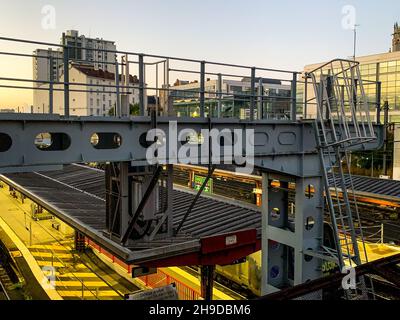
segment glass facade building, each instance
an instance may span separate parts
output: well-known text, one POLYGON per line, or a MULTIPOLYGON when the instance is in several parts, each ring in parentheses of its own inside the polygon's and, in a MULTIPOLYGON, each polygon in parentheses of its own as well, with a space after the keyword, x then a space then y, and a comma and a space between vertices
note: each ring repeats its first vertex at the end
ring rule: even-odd
MULTIPOLYGON (((374 55, 357 57, 356 60, 360 62, 360 72, 364 83, 365 91, 372 108, 373 104, 376 102, 377 94, 377 88, 376 84, 371 82, 381 82, 381 107, 387 101, 389 105, 389 122, 400 122, 400 52, 390 52, 374 55)), ((303 71, 310 71, 320 64, 314 64, 305 67, 303 71)))

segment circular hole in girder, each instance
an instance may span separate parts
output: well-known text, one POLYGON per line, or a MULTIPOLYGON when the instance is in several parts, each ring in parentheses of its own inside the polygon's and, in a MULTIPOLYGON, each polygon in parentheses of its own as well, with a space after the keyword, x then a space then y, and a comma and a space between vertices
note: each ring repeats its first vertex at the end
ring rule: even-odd
POLYGON ((310 199, 314 197, 315 189, 313 185, 311 184, 310 184, 306 186, 305 191, 305 195, 307 199, 310 199))
POLYGON ((277 278, 279 276, 280 272, 280 268, 277 266, 273 266, 272 268, 271 266, 270 273, 270 277, 273 279, 277 278))
POLYGON ((267 241, 269 242, 269 246, 272 251, 276 251, 279 250, 280 246, 280 243, 276 241, 271 240, 267 241))
POLYGON ((314 225, 315 225, 315 221, 313 217, 310 216, 306 218, 305 227, 306 230, 309 231, 312 229, 313 229, 314 225))
POLYGON ((280 214, 280 209, 278 208, 273 208, 270 213, 271 219, 272 221, 276 221, 279 220, 281 215, 280 214))
MULTIPOLYGON (((305 254, 304 256, 304 260, 307 262, 310 262, 313 258, 313 256, 305 254)), ((309 248, 306 250, 311 251, 314 249, 309 248)))
POLYGON ((116 149, 120 147, 122 143, 122 138, 118 133, 110 132, 100 132, 96 133, 93 133, 91 137, 90 138, 90 142, 95 149, 116 149))
POLYGON ((37 148, 38 149, 42 151, 63 151, 69 148, 71 144, 71 140, 69 136, 68 135, 64 133, 54 132, 44 132, 36 135, 34 142, 34 143, 37 148))
POLYGON ((9 150, 10 149, 12 145, 12 141, 11 137, 7 134, 3 133, 0 133, 0 152, 4 152, 9 150))

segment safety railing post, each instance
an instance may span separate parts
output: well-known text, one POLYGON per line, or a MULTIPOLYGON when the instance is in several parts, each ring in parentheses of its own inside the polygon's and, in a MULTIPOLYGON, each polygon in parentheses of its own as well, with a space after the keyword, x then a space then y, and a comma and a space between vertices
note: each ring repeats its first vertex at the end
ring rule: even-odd
POLYGON ((254 119, 255 100, 256 91, 255 90, 255 84, 256 78, 255 80, 256 69, 257 68, 253 67, 251 69, 251 88, 250 107, 250 120, 253 121, 254 119))
POLYGON ((63 46, 64 44, 63 51, 63 59, 64 79, 64 114, 65 116, 69 116, 69 48, 66 42, 65 35, 64 33, 63 36, 63 46))
POLYGON ((144 58, 143 54, 140 54, 139 57, 139 102, 140 112, 140 116, 144 116, 145 114, 145 110, 144 91, 145 80, 144 77, 144 58))
POLYGON ((121 109, 120 92, 120 87, 119 80, 120 82, 119 71, 119 67, 118 58, 116 55, 115 60, 115 74, 116 92, 116 103, 114 115, 118 117, 121 116, 121 109))
POLYGON ((297 109, 296 111, 297 105, 297 73, 293 72, 293 77, 291 85, 291 113, 290 118, 292 121, 296 121, 297 109))
POLYGON ((222 76, 219 72, 218 77, 218 89, 217 87, 218 95, 217 113, 217 118, 219 118, 221 117, 222 101, 222 76))
POLYGON ((205 117, 205 61, 202 61, 200 64, 200 117, 203 118, 205 117))
POLYGON ((54 80, 53 65, 53 58, 50 54, 49 61, 50 78, 49 91, 49 113, 52 114, 53 114, 53 84, 54 80))
POLYGON ((259 119, 259 120, 263 118, 263 114, 264 96, 263 98, 264 94, 263 80, 264 79, 260 78, 258 84, 258 96, 257 115, 257 119, 259 119))
POLYGON ((304 100, 303 117, 305 119, 307 119, 308 105, 308 77, 306 74, 304 84, 304 100))

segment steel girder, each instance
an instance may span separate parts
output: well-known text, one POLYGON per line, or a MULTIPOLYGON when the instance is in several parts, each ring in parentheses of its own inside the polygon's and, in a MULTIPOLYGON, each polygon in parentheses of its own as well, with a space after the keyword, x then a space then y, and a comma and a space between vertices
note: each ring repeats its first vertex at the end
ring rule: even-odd
MULTIPOLYGON (((146 134, 152 127, 150 117, 113 118, 107 117, 64 117, 57 115, 19 114, 0 114, 0 172, 36 171, 52 169, 59 165, 83 162, 116 162, 127 161, 134 165, 148 165, 146 158, 146 152, 149 144, 146 140, 146 134), (38 137, 42 133, 50 133, 52 141, 50 147, 42 148, 37 145, 38 137), (96 145, 92 145, 94 134, 97 140, 96 145)), ((165 141, 176 141, 178 149, 187 142, 178 140, 174 137, 170 140, 170 126, 175 124, 178 133, 185 129, 192 129, 199 133, 202 129, 233 130, 239 130, 254 129, 254 165, 267 171, 275 171, 297 176, 315 176, 319 162, 313 124, 306 121, 272 121, 268 120, 250 121, 231 119, 184 118, 158 117, 157 127, 165 132, 165 141)), ((379 148, 383 142, 383 130, 381 126, 375 126, 377 140, 351 148, 354 150, 371 150, 379 148)), ((208 163, 208 155, 204 158, 199 155, 198 159, 192 159, 194 163, 208 163)), ((164 163, 175 164, 174 160, 168 157, 169 150, 164 163)), ((223 147, 218 161, 224 158, 223 147)), ((167 142, 166 149, 171 148, 167 142)), ((200 143, 197 148, 202 149, 200 143)))

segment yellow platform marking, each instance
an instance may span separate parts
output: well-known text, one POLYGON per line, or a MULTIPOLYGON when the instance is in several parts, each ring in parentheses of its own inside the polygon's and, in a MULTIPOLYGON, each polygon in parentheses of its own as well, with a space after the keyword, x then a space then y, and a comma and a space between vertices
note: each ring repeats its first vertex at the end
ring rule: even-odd
POLYGON ((66 252, 70 252, 71 250, 70 248, 66 248, 66 247, 60 245, 50 244, 36 244, 29 246, 29 249, 34 249, 49 250, 50 252, 51 248, 53 250, 66 252))
MULTIPOLYGON (((56 286, 57 288, 57 283, 61 283, 60 284, 59 286, 66 287, 75 287, 79 286, 80 287, 82 286, 82 282, 78 280, 61 280, 63 281, 56 280, 56 286)), ((99 287, 97 288, 104 287, 108 287, 108 286, 105 282, 101 281, 89 280, 84 280, 83 283, 85 287, 99 287)))
MULTIPOLYGON (((80 290, 67 290, 69 291, 58 290, 58 293, 63 297, 82 297, 82 291, 80 290)), ((99 290, 98 292, 98 296, 101 297, 120 297, 115 291, 109 290, 99 290)), ((85 290, 84 293, 84 298, 95 298, 97 293, 96 294, 96 290, 89 291, 85 290)))
POLYGON ((68 263, 63 263, 58 261, 54 261, 52 264, 52 261, 49 261, 37 260, 37 262, 39 265, 40 266, 52 266, 62 268, 72 267, 75 269, 87 269, 87 267, 86 266, 82 264, 72 265, 68 263))
POLYGON ((33 256, 36 257, 51 258, 54 256, 54 259, 73 259, 74 256, 72 254, 60 253, 54 253, 54 255, 53 254, 52 252, 42 252, 32 251, 33 256))
MULTIPOLYGON (((89 272, 77 272, 69 273, 71 272, 66 273, 56 272, 56 276, 60 277, 61 278, 82 278, 99 278, 96 274, 89 272)), ((88 281, 90 281, 89 279, 88 281)))

